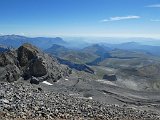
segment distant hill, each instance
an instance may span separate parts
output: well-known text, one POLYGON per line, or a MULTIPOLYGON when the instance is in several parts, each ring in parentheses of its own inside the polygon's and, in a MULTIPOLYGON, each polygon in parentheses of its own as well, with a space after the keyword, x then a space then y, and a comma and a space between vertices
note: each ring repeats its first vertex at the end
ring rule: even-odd
POLYGON ((97 58, 99 57, 95 54, 86 52, 82 50, 77 50, 64 47, 64 46, 53 44, 52 47, 49 48, 45 50, 45 52, 53 55, 59 58, 70 61, 71 62, 79 64, 84 64, 88 62, 90 62, 96 59, 97 58))
POLYGON ((69 52, 69 49, 61 45, 54 44, 49 48, 44 51, 46 52, 56 56, 60 56, 62 54, 63 55, 67 52, 69 52))
POLYGON ((95 54, 99 56, 101 56, 106 53, 106 52, 112 50, 108 47, 107 47, 97 44, 93 44, 93 45, 86 47, 82 50, 82 51, 95 54))
POLYGON ((84 52, 92 54, 99 56, 98 57, 92 61, 85 64, 92 65, 96 65, 100 62, 109 57, 111 56, 107 53, 112 50, 108 47, 106 47, 102 45, 97 44, 93 44, 93 45, 87 47, 82 50, 84 52))
POLYGON ((32 38, 23 36, 15 35, 3 35, 5 36, 0 36, 0 44, 7 46, 11 46, 15 48, 17 48, 23 44, 25 43, 29 43, 34 45, 42 49, 46 49, 52 46, 52 44, 58 44, 62 45, 66 43, 63 39, 59 37, 53 38, 40 37, 36 37, 32 38))
POLYGON ((120 49, 125 50, 136 51, 145 52, 149 54, 160 56, 160 51, 159 53, 160 49, 160 46, 155 46, 147 45, 143 45, 136 42, 126 42, 128 43, 116 44, 104 44, 104 46, 109 47, 112 49, 120 49))
POLYGON ((106 66, 116 68, 130 68, 132 69, 134 67, 140 67, 150 64, 158 62, 160 62, 160 58, 143 52, 131 51, 124 50, 118 49, 114 49, 116 50, 113 50, 107 53, 111 56, 98 63, 101 64, 99 65, 106 66))

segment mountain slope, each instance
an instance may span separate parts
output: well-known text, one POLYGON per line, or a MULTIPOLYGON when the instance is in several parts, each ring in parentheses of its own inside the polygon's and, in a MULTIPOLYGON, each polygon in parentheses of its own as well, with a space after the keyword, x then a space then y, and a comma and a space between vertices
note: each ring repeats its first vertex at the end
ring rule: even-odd
POLYGON ((44 51, 55 56, 62 59, 78 64, 84 64, 88 62, 90 62, 94 60, 98 57, 96 54, 89 53, 82 50, 78 50, 70 49, 60 45, 53 44, 52 47, 49 48, 44 51))
POLYGON ((93 45, 86 47, 81 51, 83 51, 89 53, 95 54, 99 56, 103 56, 106 52, 112 50, 108 47, 107 47, 97 44, 93 44, 93 45))
MULTIPOLYGON (((152 55, 146 54, 142 52, 129 51, 117 49, 109 52, 110 56, 110 57, 105 59, 98 64, 100 66, 105 67, 105 69, 113 69, 112 73, 117 76, 117 81, 116 81, 119 85, 120 86, 129 87, 130 89, 141 90, 148 90, 152 89, 153 90, 158 89, 160 88, 159 86, 160 80, 159 82, 160 74, 159 76, 160 64, 160 58, 152 55)), ((105 75, 105 71, 106 70, 102 71, 103 75, 105 75)), ((109 74, 107 71, 106 74, 109 74)))

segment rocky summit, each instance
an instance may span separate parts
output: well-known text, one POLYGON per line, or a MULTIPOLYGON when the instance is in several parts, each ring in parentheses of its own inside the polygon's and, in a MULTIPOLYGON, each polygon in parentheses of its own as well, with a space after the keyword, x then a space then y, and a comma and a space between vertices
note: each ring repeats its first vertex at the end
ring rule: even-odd
POLYGON ((58 80, 63 77, 68 76, 71 72, 71 70, 67 67, 58 63, 57 60, 50 56, 44 53, 40 50, 34 46, 33 46, 30 44, 24 44, 21 46, 16 50, 11 51, 2 53, 0 55, 0 80, 6 81, 10 81, 8 82, 19 80, 17 79, 22 78, 26 80, 31 80, 33 84, 35 80, 40 81, 48 80, 53 81, 53 82, 58 80))

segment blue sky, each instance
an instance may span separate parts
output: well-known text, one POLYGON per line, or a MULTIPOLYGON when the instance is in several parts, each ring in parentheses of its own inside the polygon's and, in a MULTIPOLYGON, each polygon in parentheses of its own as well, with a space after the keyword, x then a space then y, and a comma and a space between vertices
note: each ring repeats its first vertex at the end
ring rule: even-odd
POLYGON ((16 34, 30 36, 89 36, 116 37, 147 37, 160 38, 160 0, 0 0, 0 35, 7 34, 16 34))

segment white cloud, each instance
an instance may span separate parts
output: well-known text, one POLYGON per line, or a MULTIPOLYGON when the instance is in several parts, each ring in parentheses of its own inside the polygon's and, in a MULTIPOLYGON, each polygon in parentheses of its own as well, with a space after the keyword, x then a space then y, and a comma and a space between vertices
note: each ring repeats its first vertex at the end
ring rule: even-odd
POLYGON ((146 6, 147 7, 156 8, 160 8, 160 4, 155 4, 146 6))
POLYGON ((125 20, 132 19, 139 19, 141 17, 139 16, 123 16, 119 17, 111 17, 108 19, 104 19, 100 21, 102 22, 115 21, 125 20))
POLYGON ((156 22, 160 22, 160 19, 152 19, 149 21, 156 22))

